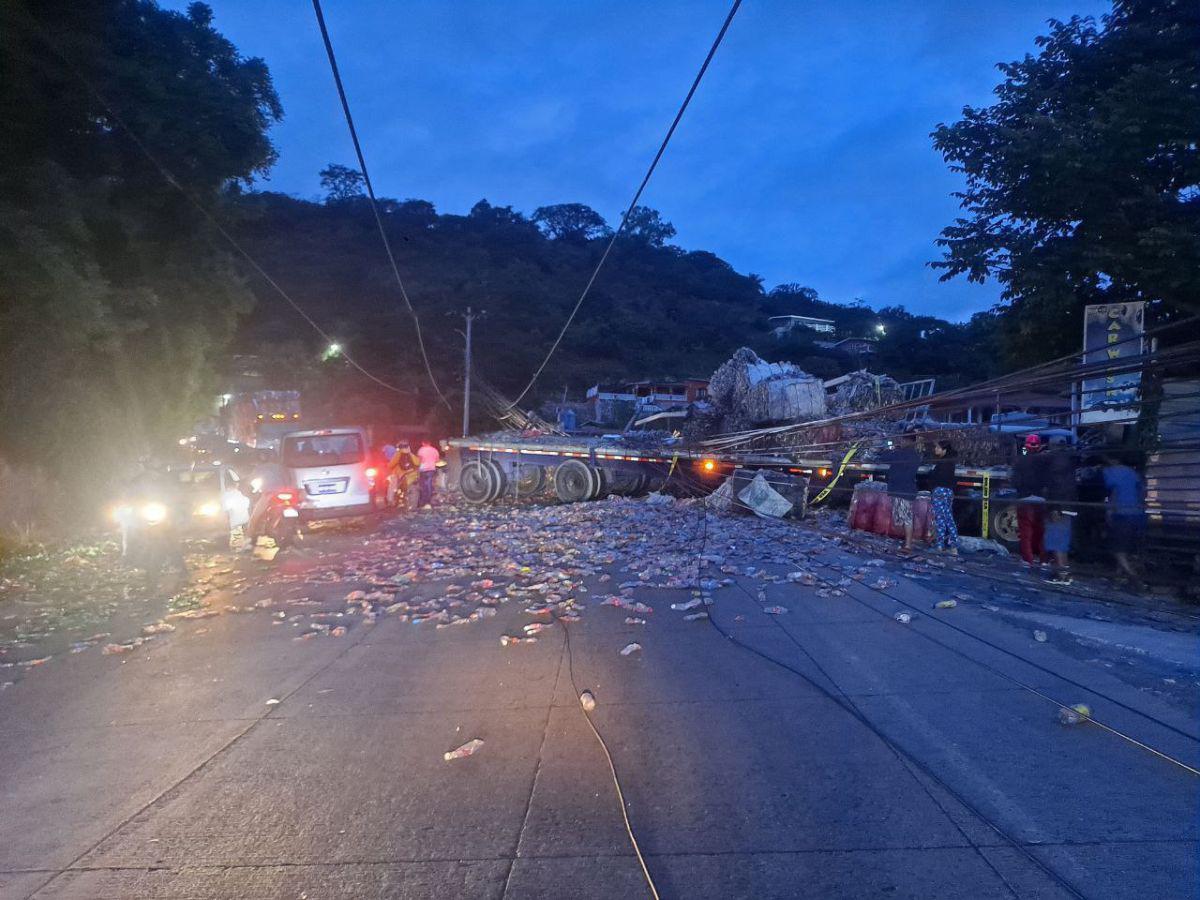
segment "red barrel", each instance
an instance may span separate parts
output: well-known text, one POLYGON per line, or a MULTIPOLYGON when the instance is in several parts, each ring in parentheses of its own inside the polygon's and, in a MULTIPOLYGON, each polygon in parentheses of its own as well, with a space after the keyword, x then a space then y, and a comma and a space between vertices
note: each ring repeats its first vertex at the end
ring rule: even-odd
POLYGON ((880 491, 875 505, 873 521, 869 530, 877 534, 886 536, 892 533, 892 497, 885 491, 880 491))
POLYGON ((881 492, 875 482, 862 482, 853 489, 851 505, 850 527, 857 530, 872 531, 875 514, 875 508, 881 492))

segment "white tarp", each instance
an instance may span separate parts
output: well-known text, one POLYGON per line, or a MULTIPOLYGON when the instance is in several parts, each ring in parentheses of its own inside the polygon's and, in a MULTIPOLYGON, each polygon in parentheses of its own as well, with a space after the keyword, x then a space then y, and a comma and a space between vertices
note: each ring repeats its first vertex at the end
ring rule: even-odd
POLYGON ((793 504, 772 488, 764 477, 763 473, 759 472, 751 483, 738 494, 738 499, 759 516, 770 518, 783 518, 792 510, 793 504))

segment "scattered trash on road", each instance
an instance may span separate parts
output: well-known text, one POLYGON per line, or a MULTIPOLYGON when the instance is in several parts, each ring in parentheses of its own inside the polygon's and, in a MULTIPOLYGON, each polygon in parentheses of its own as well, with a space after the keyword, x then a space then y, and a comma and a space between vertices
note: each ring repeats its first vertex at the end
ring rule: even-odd
POLYGON ((1091 711, 1089 706, 1082 703, 1077 703, 1068 708, 1060 708, 1058 714, 1059 721, 1062 725, 1069 726, 1077 725, 1088 720, 1091 716, 1091 711))
POLYGON ((1046 642, 1048 640, 1048 636, 1046 632, 1042 630, 1035 630, 1033 634, 1035 641, 1042 643, 1046 642))
POLYGON ((788 610, 781 606, 771 606, 763 608, 763 612, 772 615, 780 615, 788 612, 788 610))
POLYGON ((909 624, 912 620, 912 615, 907 612, 897 612, 893 618, 898 622, 902 624, 909 624))
POLYGON ((276 698, 271 698, 266 701, 266 705, 270 706, 277 705, 282 701, 276 698))
POLYGON ((671 609, 677 611, 685 611, 694 609, 702 604, 702 599, 697 598, 684 602, 671 604, 671 609))
POLYGON ((946 600, 938 601, 934 606, 935 609, 952 609, 957 607, 958 603, 956 599, 950 599, 946 600))
POLYGON ((620 651, 620 655, 625 656, 629 656, 634 653, 642 650, 642 646, 638 643, 634 642, 628 644, 620 651))
POLYGON ((443 757, 446 762, 471 756, 479 750, 484 744, 483 740, 477 738, 471 740, 455 749, 444 753, 443 757))
POLYGON ((683 617, 683 621, 690 622, 709 618, 709 614, 704 611, 690 614, 683 617))
POLYGON ((538 638, 534 636, 530 636, 522 637, 518 636, 502 635, 500 639, 501 646, 506 646, 522 644, 530 644, 538 642, 538 638))
POLYGON ((581 693, 580 698, 581 705, 584 710, 590 712, 594 710, 596 706, 596 701, 594 695, 589 691, 586 690, 581 693))

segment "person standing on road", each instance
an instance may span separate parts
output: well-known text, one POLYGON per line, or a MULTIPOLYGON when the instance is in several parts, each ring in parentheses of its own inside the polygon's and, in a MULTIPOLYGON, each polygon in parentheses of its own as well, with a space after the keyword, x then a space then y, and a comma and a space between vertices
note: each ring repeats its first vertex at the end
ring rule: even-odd
POLYGON ((887 481, 888 494, 891 499, 893 524, 904 531, 904 549, 911 551, 913 547, 913 517, 912 502, 917 492, 917 474, 922 461, 915 448, 916 434, 909 433, 901 436, 898 445, 881 456, 881 461, 888 464, 887 481))
POLYGON ((930 486, 932 490, 931 510, 934 521, 933 547, 937 550, 947 550, 955 556, 958 552, 958 534, 953 512, 953 499, 956 476, 956 453, 951 443, 946 440, 938 440, 934 445, 933 451, 935 459, 930 479, 930 486))
POLYGON ((1053 554, 1054 571, 1050 581, 1055 584, 1068 585, 1072 582, 1069 564, 1073 521, 1077 513, 1073 506, 1077 498, 1077 465, 1074 452, 1065 441, 1056 441, 1042 456, 1044 493, 1046 498, 1046 521, 1044 527, 1044 547, 1046 552, 1053 554))
POLYGON ((1044 474, 1040 454, 1043 448, 1043 443, 1039 435, 1029 433, 1024 440, 1023 453, 1013 466, 1013 485, 1019 497, 1017 511, 1020 552, 1023 560, 1033 571, 1046 562, 1046 553, 1044 545, 1045 502, 1044 493, 1044 474))
POLYGON ((252 510, 245 528, 246 546, 242 549, 248 553, 252 553, 262 532, 262 528, 273 497, 276 493, 293 487, 292 480, 288 471, 281 463, 274 452, 266 451, 260 455, 260 460, 253 470, 250 479, 239 484, 252 502, 252 510))
POLYGON ((1130 554, 1136 552, 1145 528, 1144 495, 1144 485, 1141 476, 1123 460, 1114 456, 1105 457, 1102 473, 1104 484, 1108 494, 1107 530, 1106 541, 1119 566, 1137 590, 1142 590, 1145 586, 1144 580, 1131 561, 1130 554))
POLYGON ((440 453, 428 439, 423 439, 416 454, 419 461, 419 487, 418 508, 431 508, 434 489, 434 481, 440 457, 440 453))

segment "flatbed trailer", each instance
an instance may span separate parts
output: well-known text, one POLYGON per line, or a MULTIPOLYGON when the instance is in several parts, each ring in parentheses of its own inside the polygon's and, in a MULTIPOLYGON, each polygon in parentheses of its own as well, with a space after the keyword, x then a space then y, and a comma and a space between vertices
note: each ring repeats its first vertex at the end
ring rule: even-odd
MULTIPOLYGON (((808 478, 810 496, 828 504, 848 505, 855 484, 867 480, 886 480, 887 463, 860 461, 852 450, 837 458, 801 457, 755 454, 724 454, 682 444, 631 444, 597 438, 554 438, 505 434, 451 439, 445 442, 451 452, 452 472, 465 499, 472 504, 491 503, 504 496, 529 497, 550 488, 561 502, 584 502, 613 494, 633 496, 663 489, 673 477, 697 490, 715 490, 730 474, 761 471, 808 478)), ((1009 466, 975 467, 956 467, 960 527, 1011 546, 1017 543, 1017 524, 1009 466)))

